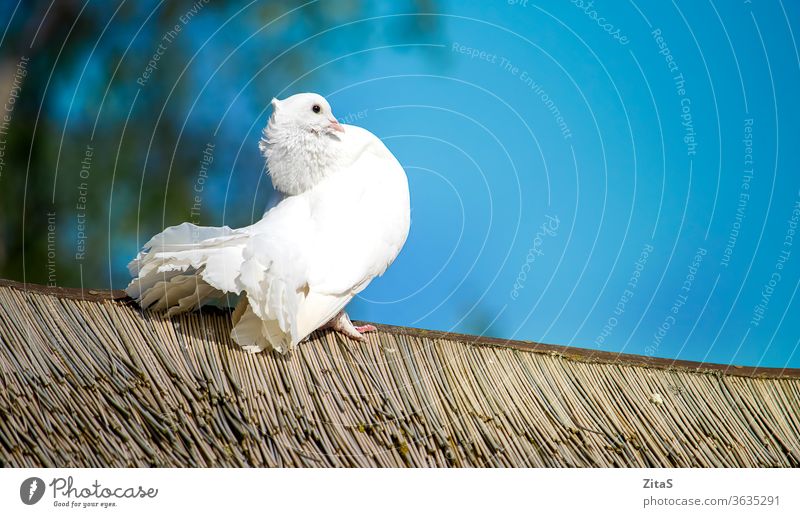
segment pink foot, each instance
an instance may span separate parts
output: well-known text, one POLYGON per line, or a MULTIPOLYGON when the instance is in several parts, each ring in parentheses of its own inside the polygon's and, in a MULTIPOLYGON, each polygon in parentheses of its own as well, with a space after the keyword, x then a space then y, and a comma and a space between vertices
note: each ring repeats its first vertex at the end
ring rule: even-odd
POLYGON ((369 324, 356 327, 352 323, 344 310, 343 310, 325 325, 321 328, 331 328, 348 336, 354 339, 362 342, 367 340, 361 333, 369 332, 378 330, 375 326, 369 324))

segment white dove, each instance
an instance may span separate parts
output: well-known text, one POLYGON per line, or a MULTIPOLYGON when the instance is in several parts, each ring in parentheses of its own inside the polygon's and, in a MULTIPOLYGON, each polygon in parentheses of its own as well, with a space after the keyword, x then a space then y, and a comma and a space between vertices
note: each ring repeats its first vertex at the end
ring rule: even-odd
POLYGON ((410 227, 410 208, 407 178, 399 162, 377 137, 365 129, 337 122, 328 103, 321 95, 306 93, 272 101, 273 111, 259 146, 265 157, 274 188, 284 197, 255 224, 242 228, 202 227, 187 223, 168 228, 151 239, 128 267, 134 278, 125 291, 145 309, 168 310, 167 316, 194 309, 229 292, 243 295, 232 315, 233 325, 231 336, 236 343, 250 351, 274 349, 282 353, 292 349, 316 329, 327 326, 363 341, 362 333, 376 328, 372 326, 354 327, 344 309, 348 302, 394 261, 405 242, 410 227))

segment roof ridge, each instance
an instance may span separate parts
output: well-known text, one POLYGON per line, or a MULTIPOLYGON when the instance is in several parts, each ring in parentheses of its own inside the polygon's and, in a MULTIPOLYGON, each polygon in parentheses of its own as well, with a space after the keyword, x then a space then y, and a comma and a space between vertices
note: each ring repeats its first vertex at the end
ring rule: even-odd
MULTIPOLYGON (((589 363, 615 364, 627 366, 686 371, 705 374, 761 378, 800 379, 800 368, 781 368, 742 366, 700 362, 621 353, 584 348, 459 333, 373 323, 380 330, 388 333, 433 339, 442 339, 461 342, 476 346, 510 348, 522 351, 555 356, 574 361, 589 363)), ((0 288, 6 287, 22 291, 68 299, 92 302, 115 301, 122 303, 134 303, 123 290, 86 289, 57 287, 0 279, 0 288)))

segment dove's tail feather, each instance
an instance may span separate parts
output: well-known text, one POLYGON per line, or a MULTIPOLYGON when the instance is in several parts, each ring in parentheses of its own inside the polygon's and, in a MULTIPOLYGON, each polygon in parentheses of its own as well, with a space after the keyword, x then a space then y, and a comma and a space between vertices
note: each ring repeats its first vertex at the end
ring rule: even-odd
POLYGON ((248 298, 246 296, 241 299, 232 316, 234 326, 231 332, 232 339, 244 349, 253 352, 258 352, 271 349, 284 353, 293 347, 291 332, 286 332, 281 329, 277 320, 262 320, 254 313, 248 302, 248 298))
POLYGON ((236 278, 242 262, 242 253, 247 237, 227 227, 200 227, 187 222, 165 230, 151 239, 128 267, 134 278, 126 289, 127 294, 137 300, 143 308, 158 311, 167 310, 168 316, 195 309, 210 300, 218 298, 228 292, 237 293, 236 278))

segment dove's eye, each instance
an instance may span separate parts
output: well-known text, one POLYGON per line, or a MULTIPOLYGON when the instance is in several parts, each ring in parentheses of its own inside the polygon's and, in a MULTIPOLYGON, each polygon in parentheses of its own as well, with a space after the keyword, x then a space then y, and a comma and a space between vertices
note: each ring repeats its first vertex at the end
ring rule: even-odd
POLYGON ((316 104, 315 103, 312 107, 312 111, 317 114, 321 112, 321 108, 320 105, 316 104))

